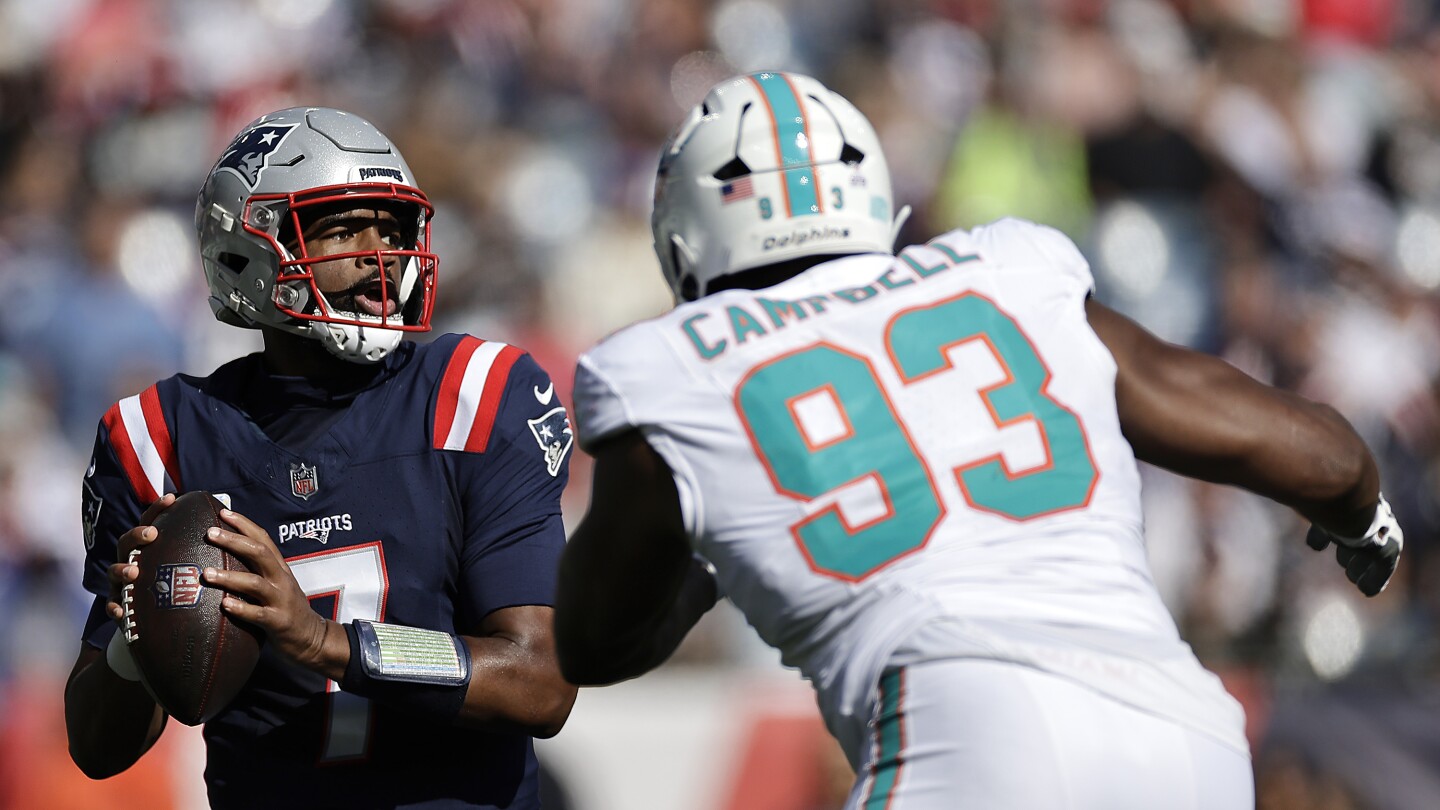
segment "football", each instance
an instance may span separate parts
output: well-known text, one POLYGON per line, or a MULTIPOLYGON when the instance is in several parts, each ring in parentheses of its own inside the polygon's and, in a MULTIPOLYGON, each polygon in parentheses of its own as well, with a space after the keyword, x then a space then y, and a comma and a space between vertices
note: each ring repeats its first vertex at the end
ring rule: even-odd
POLYGON ((208 492, 196 491, 183 494, 152 521, 157 533, 155 541, 136 549, 120 549, 139 569, 139 579, 125 588, 121 599, 125 612, 122 627, 129 648, 147 688, 162 707, 180 722, 194 726, 205 722, 221 711, 244 686, 257 662, 262 638, 259 630, 236 621, 223 613, 220 604, 225 592, 203 584, 202 573, 207 566, 225 570, 248 570, 237 558, 206 541, 206 532, 211 526, 227 527, 220 518, 221 503, 208 492))

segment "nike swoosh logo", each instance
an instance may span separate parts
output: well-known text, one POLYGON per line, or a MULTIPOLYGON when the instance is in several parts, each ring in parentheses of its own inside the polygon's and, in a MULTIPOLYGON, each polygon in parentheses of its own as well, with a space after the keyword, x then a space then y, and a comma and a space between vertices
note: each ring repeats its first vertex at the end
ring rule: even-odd
POLYGON ((538 402, 542 405, 549 405, 553 395, 553 380, 543 392, 536 386, 533 387, 534 394, 538 402))

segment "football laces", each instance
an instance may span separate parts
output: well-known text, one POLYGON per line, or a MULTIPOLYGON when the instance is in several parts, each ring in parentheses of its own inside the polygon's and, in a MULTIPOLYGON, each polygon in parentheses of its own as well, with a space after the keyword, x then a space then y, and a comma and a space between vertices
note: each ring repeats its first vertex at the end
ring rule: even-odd
MULTIPOLYGON (((134 591, 135 583, 130 583, 122 587, 121 603, 123 611, 122 626, 126 643, 130 644, 139 639, 138 630, 135 623, 133 606, 134 600, 134 591)), ((141 554, 141 550, 137 548, 130 551, 127 560, 127 564, 138 565, 141 554)))

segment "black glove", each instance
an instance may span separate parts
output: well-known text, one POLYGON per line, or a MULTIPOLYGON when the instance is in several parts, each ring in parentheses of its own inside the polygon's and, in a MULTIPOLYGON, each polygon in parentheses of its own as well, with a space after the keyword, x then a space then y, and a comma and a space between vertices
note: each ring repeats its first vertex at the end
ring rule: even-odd
POLYGON ((1347 578, 1364 594, 1372 597, 1383 591, 1397 567, 1403 544, 1403 533, 1388 503, 1382 494, 1376 508, 1376 513, 1366 534, 1359 539, 1341 537, 1313 524, 1305 539, 1309 546, 1318 551, 1325 549, 1331 542, 1335 543, 1337 561, 1346 571, 1347 578))

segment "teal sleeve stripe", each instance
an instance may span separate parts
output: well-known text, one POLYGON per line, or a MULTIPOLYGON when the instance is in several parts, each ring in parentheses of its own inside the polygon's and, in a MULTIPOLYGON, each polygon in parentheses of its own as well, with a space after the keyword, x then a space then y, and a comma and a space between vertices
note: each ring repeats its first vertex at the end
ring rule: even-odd
POLYGON ((753 81, 765 96, 774 125, 781 166, 784 170, 789 215, 794 217, 821 213, 820 197, 817 192, 807 121, 800 101, 793 87, 785 76, 779 73, 759 73, 752 76, 753 81))

